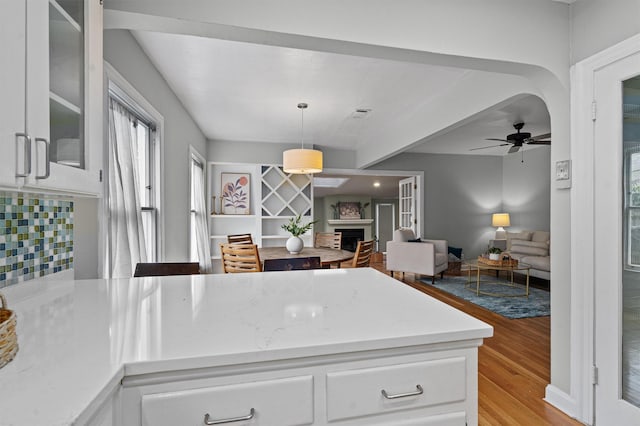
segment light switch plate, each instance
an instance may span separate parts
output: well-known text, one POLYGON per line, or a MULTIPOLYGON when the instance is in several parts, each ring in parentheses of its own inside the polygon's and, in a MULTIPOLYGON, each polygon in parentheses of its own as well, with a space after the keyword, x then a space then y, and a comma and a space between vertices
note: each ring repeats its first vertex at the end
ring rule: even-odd
POLYGON ((564 160, 562 161, 556 161, 555 172, 556 188, 571 188, 571 160, 564 160))

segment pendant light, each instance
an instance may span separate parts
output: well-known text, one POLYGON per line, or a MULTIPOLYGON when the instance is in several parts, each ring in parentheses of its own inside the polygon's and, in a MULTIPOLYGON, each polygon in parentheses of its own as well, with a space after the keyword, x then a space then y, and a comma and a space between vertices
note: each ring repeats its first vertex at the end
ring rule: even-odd
POLYGON ((283 156, 283 169, 285 173, 300 174, 305 174, 318 173, 322 172, 323 162, 323 157, 322 152, 317 150, 304 148, 304 110, 309 106, 305 103, 300 103, 296 106, 301 110, 302 116, 302 130, 301 134, 302 144, 302 149, 292 149, 284 151, 283 156))

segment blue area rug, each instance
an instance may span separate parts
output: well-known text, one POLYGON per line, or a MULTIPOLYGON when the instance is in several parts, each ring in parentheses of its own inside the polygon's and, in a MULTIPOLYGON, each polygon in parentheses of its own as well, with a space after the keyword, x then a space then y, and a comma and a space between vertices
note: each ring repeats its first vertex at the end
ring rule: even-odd
MULTIPOLYGON (((512 319, 545 316, 550 316, 550 293, 547 291, 529 287, 529 297, 497 297, 483 294, 475 295, 475 281, 473 281, 473 291, 464 287, 468 276, 446 276, 442 278, 437 277, 434 287, 459 297, 508 318, 512 319)), ((494 293, 519 294, 524 294, 525 286, 509 287, 497 284, 481 283, 481 290, 494 293)), ((431 285, 431 277, 420 280, 426 284, 431 285)), ((497 280, 487 277, 494 281, 501 281, 507 283, 507 281, 502 279, 497 280)))

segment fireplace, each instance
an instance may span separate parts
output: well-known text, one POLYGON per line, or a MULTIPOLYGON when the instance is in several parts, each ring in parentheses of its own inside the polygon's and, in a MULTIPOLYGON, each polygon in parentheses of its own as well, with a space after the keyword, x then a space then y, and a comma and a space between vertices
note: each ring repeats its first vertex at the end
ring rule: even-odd
POLYGON ((341 249, 355 252, 356 250, 358 241, 364 240, 364 228, 357 228, 355 229, 337 229, 334 231, 342 233, 341 244, 341 249))

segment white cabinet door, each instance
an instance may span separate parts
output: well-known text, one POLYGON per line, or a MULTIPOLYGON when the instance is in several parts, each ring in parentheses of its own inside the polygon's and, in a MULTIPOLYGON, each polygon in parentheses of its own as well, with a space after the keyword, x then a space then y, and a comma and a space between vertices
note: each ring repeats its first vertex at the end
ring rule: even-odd
POLYGON ((20 1, 1 1, 0 6, 0 15, 2 19, 2 25, 0 25, 0 52, 2 64, 0 68, 0 95, 2 99, 0 103, 0 187, 18 187, 24 183, 24 178, 18 178, 15 174, 26 174, 28 167, 25 163, 24 150, 29 150, 30 146, 26 137, 19 134, 25 134, 25 63, 26 29, 25 25, 26 9, 26 2, 20 1))
POLYGON ((102 152, 102 7, 97 1, 78 0, 31 0, 27 2, 26 91, 26 129, 32 140, 31 145, 32 168, 24 186, 43 190, 50 190, 97 195, 101 193, 100 173, 102 152))

